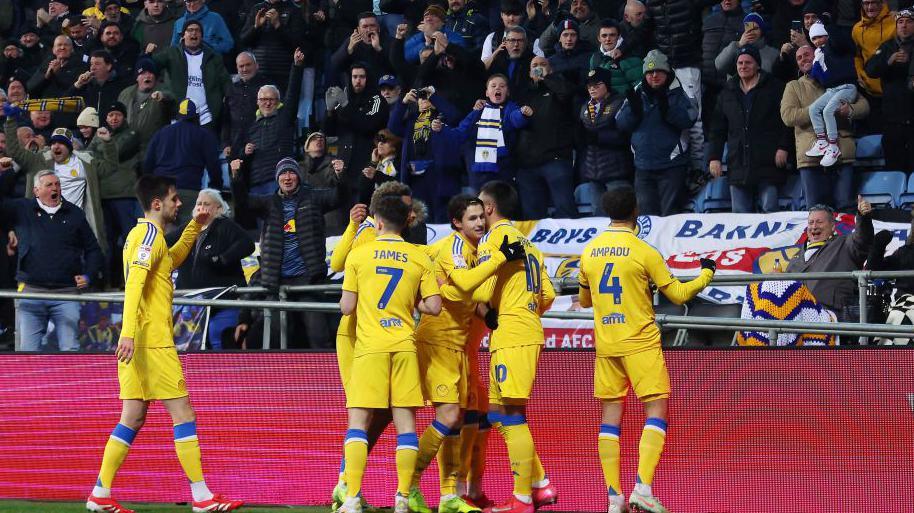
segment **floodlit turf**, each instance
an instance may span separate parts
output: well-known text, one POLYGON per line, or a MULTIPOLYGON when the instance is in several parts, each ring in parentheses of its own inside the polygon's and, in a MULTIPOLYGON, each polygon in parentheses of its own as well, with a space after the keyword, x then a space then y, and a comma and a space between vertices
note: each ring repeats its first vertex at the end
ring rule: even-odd
MULTIPOLYGON (((12 501, 0 501, 0 513, 86 513, 85 503, 12 501)), ((329 513, 329 506, 321 507, 295 507, 291 508, 279 507, 243 507, 239 513, 329 513)), ((124 502, 124 506, 135 510, 139 513, 151 512, 158 513, 189 513, 191 509, 190 505, 174 505, 131 503, 124 502)))

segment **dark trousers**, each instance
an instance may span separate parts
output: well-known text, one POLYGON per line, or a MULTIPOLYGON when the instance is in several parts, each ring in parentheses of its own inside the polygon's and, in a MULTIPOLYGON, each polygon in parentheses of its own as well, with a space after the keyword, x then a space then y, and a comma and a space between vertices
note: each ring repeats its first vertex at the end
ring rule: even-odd
POLYGON ((572 219, 578 216, 574 198, 574 171, 571 160, 563 159, 554 159, 538 166, 522 168, 518 172, 517 187, 521 202, 523 219, 530 220, 536 220, 545 218, 550 200, 555 209, 552 217, 562 219, 572 219))
MULTIPOLYGON (((288 349, 330 349, 335 347, 335 339, 332 335, 332 318, 340 316, 324 312, 302 311, 286 311, 286 322, 288 349)), ((280 284, 286 286, 319 284, 327 281, 324 277, 313 279, 306 276, 291 278, 282 278, 280 284)), ((289 295, 291 300, 302 302, 326 302, 331 301, 327 296, 321 293, 295 293, 289 295)), ((277 311, 273 318, 273 322, 278 322, 281 317, 277 311)), ((271 342, 271 347, 279 347, 279 340, 271 342)))
POLYGON ((671 168, 656 170, 637 169, 635 175, 635 189, 641 215, 652 215, 667 216, 681 212, 683 202, 682 198, 686 183, 687 166, 677 166, 671 168))
POLYGON ((123 283, 122 256, 120 251, 130 231, 136 224, 138 218, 144 215, 137 200, 133 198, 102 199, 102 207, 104 216, 105 228, 109 244, 109 248, 104 248, 106 253, 107 267, 109 275, 108 282, 113 286, 118 286, 123 283))
POLYGON ((907 173, 914 170, 914 125, 908 124, 885 123, 882 144, 884 152, 886 169, 891 170, 899 170, 907 173))

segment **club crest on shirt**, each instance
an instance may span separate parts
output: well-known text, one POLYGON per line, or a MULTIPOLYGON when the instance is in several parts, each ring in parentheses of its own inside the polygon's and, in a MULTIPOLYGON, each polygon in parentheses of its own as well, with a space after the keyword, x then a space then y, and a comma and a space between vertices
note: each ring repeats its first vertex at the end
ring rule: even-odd
POLYGON ((283 227, 283 232, 286 233, 296 233, 296 226, 295 219, 290 219, 283 227))
POLYGON ((136 263, 147 265, 149 265, 151 256, 151 246, 141 244, 138 248, 137 252, 137 256, 136 263))

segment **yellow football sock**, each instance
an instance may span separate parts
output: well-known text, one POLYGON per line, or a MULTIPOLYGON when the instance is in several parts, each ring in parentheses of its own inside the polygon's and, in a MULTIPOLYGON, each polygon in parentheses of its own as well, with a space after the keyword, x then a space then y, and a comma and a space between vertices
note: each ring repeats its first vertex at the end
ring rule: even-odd
POLYGON ((181 465, 186 475, 191 483, 199 482, 204 480, 202 465, 202 458, 199 443, 196 432, 196 426, 195 422, 187 422, 174 426, 174 440, 176 452, 181 465))
POLYGON ((363 477, 367 463, 368 449, 367 433, 363 430, 355 429, 348 429, 344 444, 345 470, 344 470, 347 487, 347 497, 350 498, 358 496, 360 492, 363 477))
POLYGON ((523 496, 530 497, 532 493, 532 480, 533 462, 535 458, 535 449, 531 433, 523 415, 501 415, 499 419, 500 423, 499 430, 503 435, 507 448, 514 478, 514 488, 513 493, 517 496, 523 496))
POLYGON ((440 492, 442 496, 457 494, 457 483, 458 471, 460 464, 461 439, 459 435, 451 434, 444 439, 438 452, 437 459, 439 471, 440 492))
POLYGON ((415 433, 403 433, 397 435, 396 464, 398 480, 398 493, 404 496, 408 496, 413 482, 413 478, 417 471, 417 463, 419 451, 419 441, 415 433))
POLYGON ((96 485, 105 488, 111 488, 113 483, 114 478, 118 470, 125 460, 136 435, 135 431, 122 424, 117 424, 109 438, 105 447, 101 466, 96 485))
POLYGON ((431 424, 428 426, 419 440, 417 460, 412 483, 413 487, 418 486, 421 479, 421 475, 438 453, 440 447, 446 436, 450 433, 450 429, 445 426, 436 420, 433 420, 431 424))
POLYGON ((659 463, 665 441, 667 422, 662 419, 656 418, 648 418, 645 423, 639 445, 639 456, 637 482, 651 486, 655 471, 659 463))
POLYGON ((620 435, 621 431, 619 426, 602 424, 599 435, 598 446, 599 455, 606 485, 609 495, 620 495, 622 492, 621 488, 620 465, 621 456, 620 441, 620 435))
POLYGON ((533 483, 538 483, 544 481, 546 478, 546 474, 545 469, 539 457, 538 452, 534 452, 534 456, 531 477, 533 483))

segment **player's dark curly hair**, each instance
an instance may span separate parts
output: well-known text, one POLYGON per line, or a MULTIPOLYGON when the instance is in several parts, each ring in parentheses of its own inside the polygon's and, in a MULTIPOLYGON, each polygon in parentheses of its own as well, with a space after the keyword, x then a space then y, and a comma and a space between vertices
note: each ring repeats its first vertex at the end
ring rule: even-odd
POLYGON ((632 220, 637 213, 637 198, 633 187, 623 186, 608 190, 602 195, 601 204, 604 211, 613 221, 621 221, 632 220))

